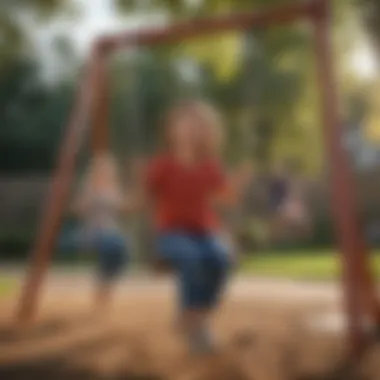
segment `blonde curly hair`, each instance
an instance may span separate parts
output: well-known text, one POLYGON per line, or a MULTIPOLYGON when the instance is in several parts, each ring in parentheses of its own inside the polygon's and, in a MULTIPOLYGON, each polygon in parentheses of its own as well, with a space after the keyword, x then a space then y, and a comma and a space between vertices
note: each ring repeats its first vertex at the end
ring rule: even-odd
POLYGON ((164 138, 165 140, 166 146, 170 148, 173 143, 171 140, 171 130, 176 124, 179 119, 185 116, 193 118, 194 124, 198 126, 196 133, 197 133, 197 148, 200 154, 207 156, 210 155, 218 155, 222 149, 224 141, 224 129, 221 115, 215 106, 208 102, 200 100, 187 100, 179 103, 169 109, 164 120, 165 134, 164 138))

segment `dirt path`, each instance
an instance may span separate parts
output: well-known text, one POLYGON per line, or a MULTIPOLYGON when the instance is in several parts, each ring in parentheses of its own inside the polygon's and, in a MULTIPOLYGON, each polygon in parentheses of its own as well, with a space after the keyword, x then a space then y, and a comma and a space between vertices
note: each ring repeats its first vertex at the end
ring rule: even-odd
MULTIPOLYGON (((332 284, 327 285, 295 282, 286 280, 275 280, 236 278, 232 281, 224 303, 215 317, 215 333, 218 338, 220 351, 210 357, 195 357, 189 354, 173 322, 176 315, 174 286, 171 278, 132 276, 122 281, 118 286, 113 305, 107 316, 100 317, 91 312, 92 279, 88 272, 74 272, 53 271, 45 288, 44 296, 38 321, 32 325, 22 328, 10 324, 13 299, 1 302, 2 326, 0 332, 0 379, 10 380, 91 379, 158 380, 376 380, 380 378, 380 352, 375 346, 366 356, 360 366, 355 367, 347 360, 345 346, 342 335, 311 329, 308 321, 315 315, 337 310, 339 302, 339 288, 332 284)), ((20 279, 20 272, 7 271, 9 278, 20 279)))
MULTIPOLYGON (((279 300, 290 301, 305 301, 310 298, 329 302, 333 302, 339 300, 340 294, 340 287, 338 283, 307 282, 284 279, 258 278, 246 276, 234 276, 230 284, 230 290, 235 296, 242 297, 266 297, 268 293, 274 298, 279 300)), ((48 292, 66 292, 73 288, 87 290, 91 288, 93 283, 93 276, 90 270, 80 268, 76 269, 70 268, 53 268, 49 273, 46 283, 45 290, 48 292)), ((148 292, 165 290, 172 286, 173 279, 163 276, 152 275, 137 273, 132 273, 123 278, 118 287, 119 291, 127 293, 132 292, 148 292)), ((6 267, 0 267, 0 278, 21 283, 25 273, 25 269, 10 266, 6 267)))

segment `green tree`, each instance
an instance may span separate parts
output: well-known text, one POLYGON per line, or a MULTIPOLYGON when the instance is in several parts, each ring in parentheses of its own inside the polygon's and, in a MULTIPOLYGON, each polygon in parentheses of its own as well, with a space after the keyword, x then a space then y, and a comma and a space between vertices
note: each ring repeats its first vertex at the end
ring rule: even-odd
POLYGON ((380 54, 380 2, 376 0, 357 0, 357 7, 361 14, 366 27, 372 38, 373 42, 378 54, 380 54))
POLYGON ((17 61, 20 56, 25 54, 34 55, 30 49, 29 38, 27 30, 23 27, 23 18, 26 14, 30 17, 36 18, 42 22, 56 15, 60 12, 65 12, 70 10, 69 2, 62 0, 2 0, 0 4, 0 75, 13 63, 13 59, 17 61))
MULTIPOLYGON (((241 155, 253 152, 253 156, 260 164, 267 165, 274 160, 285 158, 290 154, 301 160, 306 161, 306 166, 316 168, 320 159, 317 154, 303 156, 306 152, 299 147, 311 144, 309 129, 318 131, 318 119, 315 115, 314 90, 309 86, 316 83, 312 80, 314 75, 308 66, 313 64, 308 32, 297 26, 252 31, 245 33, 225 33, 221 35, 202 37, 173 46, 171 53, 173 57, 180 56, 193 58, 203 66, 211 68, 214 85, 218 90, 212 98, 217 100, 225 113, 230 127, 230 142, 232 155, 241 155)), ((199 2, 197 6, 190 7, 187 2, 163 1, 149 2, 154 9, 169 12, 170 17, 186 19, 222 13, 243 11, 290 3, 288 0, 216 0, 199 2)), ((120 0, 119 4, 129 11, 137 4, 133 2, 120 0)), ((318 151, 314 138, 313 150, 318 151)))
POLYGON ((53 167, 63 129, 65 125, 73 94, 72 87, 66 84, 49 88, 39 80, 37 64, 21 60, 13 63, 12 68, 7 71, 7 75, 0 76, 0 107, 3 111, 0 115, 0 172, 5 173, 12 173, 49 171, 53 167))

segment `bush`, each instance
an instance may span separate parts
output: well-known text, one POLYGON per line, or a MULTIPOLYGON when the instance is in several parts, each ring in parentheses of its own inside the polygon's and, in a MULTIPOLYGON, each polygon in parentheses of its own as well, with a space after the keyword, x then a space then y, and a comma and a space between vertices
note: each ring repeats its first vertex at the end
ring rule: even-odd
MULTIPOLYGON (((36 237, 35 227, 28 228, 7 230, 6 228, 0 229, 0 260, 14 261, 22 260, 26 259, 32 246, 36 237)), ((61 230, 60 234, 67 228, 65 227, 72 225, 73 221, 69 220, 64 222, 64 226, 61 230)))
POLYGON ((0 234, 0 259, 7 260, 18 260, 26 258, 30 247, 33 242, 34 236, 34 231, 28 230, 15 230, 11 231, 2 231, 0 234))
POLYGON ((329 246, 333 245, 336 239, 335 236, 335 229, 332 222, 331 218, 322 218, 314 220, 313 228, 313 233, 310 239, 309 244, 310 248, 317 248, 329 246))
POLYGON ((321 218, 313 220, 312 230, 310 236, 300 237, 295 236, 287 241, 276 244, 271 239, 269 232, 269 226, 266 225, 264 221, 256 220, 246 224, 246 228, 238 233, 237 236, 241 250, 253 253, 257 252, 261 253, 266 250, 275 248, 277 252, 282 251, 286 252, 290 250, 299 249, 317 249, 330 246, 335 242, 334 229, 331 219, 325 218, 321 218))

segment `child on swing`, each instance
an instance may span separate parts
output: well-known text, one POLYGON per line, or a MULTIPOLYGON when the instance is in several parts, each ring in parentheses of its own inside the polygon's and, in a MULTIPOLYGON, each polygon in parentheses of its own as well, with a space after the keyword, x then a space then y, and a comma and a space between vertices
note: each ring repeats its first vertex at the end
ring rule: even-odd
POLYGON ((96 253, 97 258, 98 286, 96 292, 96 307, 100 312, 109 300, 113 283, 120 273, 127 260, 127 243, 121 228, 121 217, 123 212, 130 208, 125 201, 119 182, 116 164, 112 156, 104 153, 94 158, 85 176, 83 184, 75 198, 71 209, 80 222, 80 227, 63 241, 63 245, 68 249, 89 249, 96 253))
POLYGON ((274 236, 282 240, 287 233, 289 229, 294 229, 302 235, 306 235, 309 231, 310 223, 307 212, 301 189, 291 172, 280 166, 278 168, 272 181, 269 193, 271 202, 273 216, 272 219, 272 227, 274 236))
POLYGON ((166 147, 163 153, 154 157, 148 167, 146 182, 147 192, 153 202, 156 233, 156 253, 160 259, 170 264, 178 277, 180 294, 180 317, 181 327, 192 350, 198 353, 211 352, 215 347, 208 326, 209 320, 219 301, 226 283, 231 261, 230 248, 223 236, 224 232, 218 219, 215 207, 222 201, 232 200, 232 196, 237 196, 244 181, 237 178, 232 187, 228 182, 222 165, 219 161, 219 153, 222 142, 222 128, 219 115, 211 106, 200 102, 187 102, 171 109, 168 114, 164 131, 166 147))

